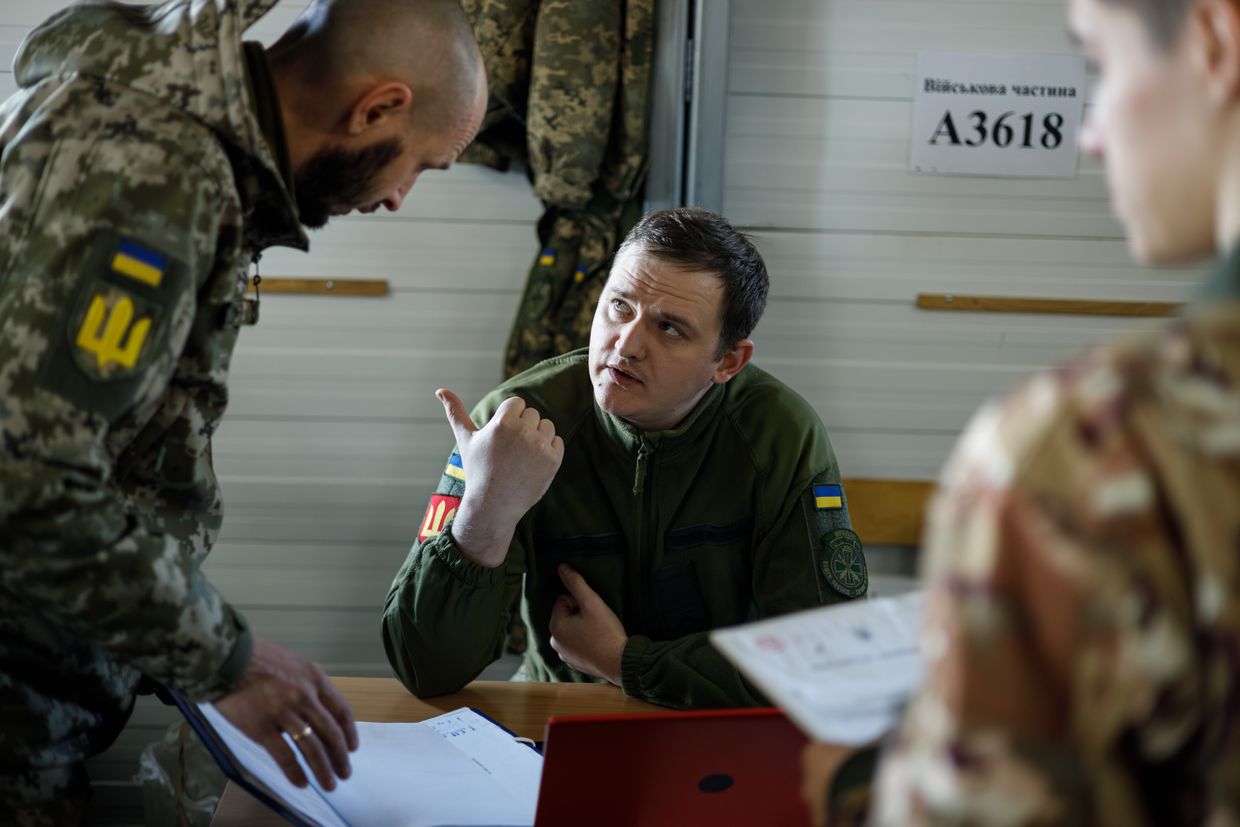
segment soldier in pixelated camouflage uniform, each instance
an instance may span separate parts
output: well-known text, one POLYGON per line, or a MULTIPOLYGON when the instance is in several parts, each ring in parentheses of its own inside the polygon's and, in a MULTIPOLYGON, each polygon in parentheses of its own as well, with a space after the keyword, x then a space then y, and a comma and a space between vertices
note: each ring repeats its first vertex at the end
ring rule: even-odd
POLYGON ((526 165, 537 196, 547 208, 537 227, 541 248, 530 271, 506 352, 504 376, 510 377, 543 360, 587 344, 595 306, 617 245, 642 214, 642 187, 647 166, 648 108, 653 56, 654 0, 628 0, 606 3, 583 3, 572 0, 462 0, 487 62, 490 105, 477 141, 462 155, 462 160, 504 169, 514 160, 526 165))
POLYGON ((1240 251, 1240 191, 1222 172, 1240 161, 1236 131, 1240 82, 1240 5, 1231 0, 1071 0, 1070 28, 1099 66, 1100 80, 1081 144, 1106 160, 1115 206, 1138 257, 1151 262, 1183 261, 1220 251, 1224 255, 1203 298, 1160 335, 1096 350, 979 412, 956 449, 930 511, 925 546, 929 598, 923 647, 929 675, 880 765, 871 808, 871 823, 886 825, 1233 825, 1240 821, 1240 732, 1235 723, 1240 675, 1240 251))
MULTIPOLYGON (((226 376, 239 327, 256 319, 256 304, 245 300, 247 262, 271 244, 307 249, 292 191, 294 179, 273 70, 261 45, 241 41, 241 33, 275 5, 276 0, 202 0, 142 8, 96 3, 61 11, 26 38, 14 63, 20 91, 0 107, 0 549, 0 823, 69 824, 81 819, 89 792, 81 761, 107 747, 126 723, 141 674, 167 684, 196 699, 251 697, 246 687, 261 685, 286 712, 247 701, 233 721, 279 751, 284 767, 292 760, 280 730, 321 742, 339 775, 352 715, 317 667, 261 639, 198 571, 221 525, 221 501, 210 459, 210 440, 227 402, 226 376)), ((453 6, 472 66, 472 120, 421 135, 423 147, 359 178, 384 195, 321 193, 322 203, 306 196, 300 218, 317 224, 355 207, 397 206, 413 181, 398 165, 448 164, 473 135, 484 108, 483 76, 464 16, 453 6)), ((347 27, 326 11, 305 29, 342 38, 347 27)), ((306 58, 304 43, 293 36, 285 53, 290 66, 306 58)), ((316 167, 344 172, 339 151, 316 167)), ((306 754, 322 782, 327 764, 306 754)), ((303 146, 320 137, 299 124, 303 146)))

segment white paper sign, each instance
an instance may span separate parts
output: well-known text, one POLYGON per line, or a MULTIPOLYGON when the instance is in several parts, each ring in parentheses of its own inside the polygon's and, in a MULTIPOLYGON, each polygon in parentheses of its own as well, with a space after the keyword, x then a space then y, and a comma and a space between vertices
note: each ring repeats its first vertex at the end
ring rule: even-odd
POLYGON ((912 127, 910 167, 913 172, 929 174, 966 174, 1011 177, 1076 177, 1078 167, 1078 135, 1082 118, 1085 90, 1085 60, 1079 56, 992 56, 956 53, 922 52, 919 56, 912 127))

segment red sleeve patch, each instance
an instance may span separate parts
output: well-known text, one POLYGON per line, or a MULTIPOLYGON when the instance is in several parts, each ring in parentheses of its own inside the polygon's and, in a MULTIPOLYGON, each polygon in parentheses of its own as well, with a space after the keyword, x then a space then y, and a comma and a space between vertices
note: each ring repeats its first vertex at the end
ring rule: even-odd
POLYGON ((432 496, 418 536, 419 543, 441 533, 446 525, 454 516, 462 498, 437 494, 432 496))

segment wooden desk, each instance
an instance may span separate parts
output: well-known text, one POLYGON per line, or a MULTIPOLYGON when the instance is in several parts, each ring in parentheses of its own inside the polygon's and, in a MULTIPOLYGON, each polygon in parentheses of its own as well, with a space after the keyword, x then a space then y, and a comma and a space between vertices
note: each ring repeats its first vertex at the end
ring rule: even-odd
MULTIPOLYGON (((501 681, 476 681, 457 693, 427 700, 415 698, 394 678, 332 678, 351 704, 357 720, 380 722, 417 722, 463 706, 477 708, 518 735, 539 740, 543 738, 547 718, 556 715, 669 712, 665 709, 626 696, 617 688, 609 685, 558 683, 521 683, 501 681)), ((224 792, 211 827, 277 827, 288 824, 231 782, 224 792)))

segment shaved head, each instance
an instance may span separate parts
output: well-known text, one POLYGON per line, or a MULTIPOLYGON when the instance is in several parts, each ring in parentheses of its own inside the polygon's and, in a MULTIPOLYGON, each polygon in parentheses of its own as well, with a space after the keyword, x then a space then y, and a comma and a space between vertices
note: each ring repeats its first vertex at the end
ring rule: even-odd
POLYGON ((418 177, 427 170, 448 169, 473 139, 486 110, 486 71, 469 22, 456 0, 314 0, 278 42, 266 50, 277 95, 300 218, 305 227, 321 227, 330 217, 385 208, 397 210, 418 177))
POLYGON ((396 80, 409 86, 416 100, 411 115, 442 117, 468 108, 477 96, 478 85, 485 82, 485 68, 470 25, 457 0, 314 0, 268 53, 274 68, 294 78, 306 94, 300 105, 313 109, 339 105, 330 92, 351 87, 360 81, 396 80))

